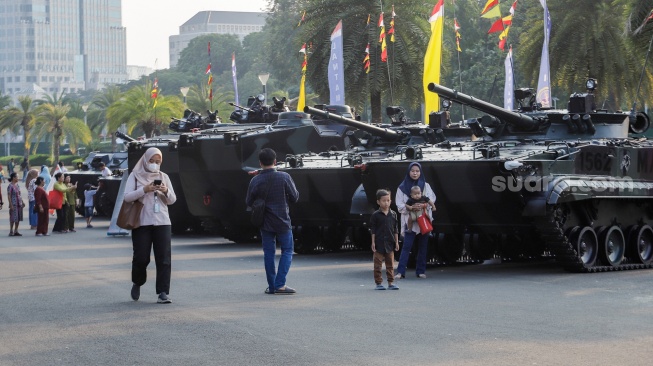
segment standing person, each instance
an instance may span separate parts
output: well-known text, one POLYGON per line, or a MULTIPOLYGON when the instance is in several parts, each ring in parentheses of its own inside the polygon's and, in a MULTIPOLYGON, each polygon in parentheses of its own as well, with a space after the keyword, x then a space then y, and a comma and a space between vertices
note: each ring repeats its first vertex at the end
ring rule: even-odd
POLYGON ((8 167, 8 173, 6 173, 10 176, 14 171, 15 163, 13 158, 11 158, 9 163, 7 167, 8 167))
POLYGON ((53 229, 53 233, 67 233, 67 230, 65 229, 66 223, 66 212, 67 208, 66 193, 69 189, 64 182, 64 174, 59 172, 54 175, 55 181, 53 189, 60 192, 63 196, 62 207, 56 210, 57 217, 53 229))
POLYGON ((104 177, 111 176, 112 174, 111 170, 107 167, 106 167, 105 163, 101 162, 100 161, 99 166, 102 177, 104 177))
POLYGON ((401 214, 401 230, 404 240, 395 277, 396 279, 405 278, 405 272, 409 256, 416 237, 418 241, 418 248, 416 267, 416 274, 418 278, 426 278, 425 270, 426 270, 427 247, 429 235, 420 235, 420 228, 416 221, 409 227, 407 224, 410 211, 414 211, 421 212, 426 207, 429 217, 433 217, 431 213, 431 208, 428 204, 422 203, 416 203, 412 205, 406 204, 412 187, 417 186, 421 189, 422 194, 430 199, 431 202, 435 202, 436 197, 429 184, 422 175, 422 169, 420 163, 414 162, 409 165, 407 174, 403 181, 399 186, 396 195, 396 203, 398 210, 401 214))
POLYGON ((36 178, 35 183, 36 187, 34 191, 35 201, 35 207, 38 214, 38 222, 35 235, 38 236, 49 236, 48 232, 49 218, 49 202, 47 193, 44 188, 45 184, 45 181, 43 177, 40 176, 36 178))
POLYGON ((40 174, 38 175, 41 177, 43 177, 44 181, 44 189, 47 191, 50 185, 51 180, 51 176, 49 170, 49 169, 46 165, 42 165, 40 174))
POLYGON ((85 188, 84 195, 85 200, 84 201, 84 215, 86 219, 87 228, 93 228, 91 222, 93 218, 94 208, 94 197, 97 192, 97 187, 93 187, 90 183, 86 183, 84 187, 85 188))
POLYGON ((376 192, 377 202, 379 209, 372 214, 370 221, 370 227, 372 235, 372 245, 374 268, 374 277, 376 285, 376 290, 386 290, 383 286, 382 269, 383 262, 385 262, 386 270, 386 274, 389 290, 396 290, 400 289, 394 283, 394 276, 393 272, 394 264, 394 252, 399 250, 397 225, 398 227, 398 222, 396 213, 390 209, 391 200, 390 193, 384 189, 380 189, 376 192))
POLYGON ((16 172, 12 172, 9 177, 10 183, 7 188, 7 197, 9 204, 9 209, 10 231, 9 236, 23 236, 17 231, 20 221, 23 221, 23 210, 24 204, 21 197, 20 187, 18 185, 18 175, 16 172))
POLYGON ((26 179, 29 205, 28 212, 30 226, 30 230, 36 229, 37 225, 37 214, 34 209, 35 205, 35 198, 34 194, 36 186, 36 179, 39 175, 39 171, 35 169, 31 169, 28 173, 26 179))
POLYGON ((299 194, 291 177, 287 173, 275 171, 276 155, 273 149, 265 148, 259 152, 259 162, 262 169, 250 182, 247 193, 246 200, 247 206, 251 207, 256 199, 261 198, 265 199, 265 206, 264 223, 260 230, 264 255, 264 262, 268 285, 265 294, 296 294, 295 290, 286 285, 286 277, 292 262, 293 248, 293 238, 289 213, 289 203, 297 202, 299 194), (275 268, 276 241, 280 242, 281 254, 278 267, 278 274, 275 268))
POLYGON ((157 274, 156 279, 156 292, 158 296, 157 303, 170 303, 172 299, 169 298, 171 271, 171 223, 168 212, 168 206, 176 201, 176 196, 168 175, 160 171, 162 159, 162 153, 158 148, 150 147, 136 164, 128 178, 125 189, 124 202, 132 202, 139 200, 143 205, 140 217, 140 226, 132 231, 133 256, 132 267, 132 283, 131 298, 136 302, 140 296, 140 288, 147 280, 147 267, 150 261, 150 252, 154 251, 157 274))
POLYGON ((67 204, 64 213, 66 217, 64 227, 64 231, 71 232, 77 232, 74 228, 75 214, 75 209, 77 197, 76 191, 77 187, 77 183, 72 184, 70 175, 64 173, 64 183, 68 189, 65 193, 66 199, 67 204))
POLYGON ((5 181, 3 166, 0 163, 0 183, 4 183, 5 181))
POLYGON ((27 158, 24 158, 21 164, 20 163, 21 170, 23 173, 23 182, 25 182, 27 177, 27 174, 29 170, 29 164, 27 158))

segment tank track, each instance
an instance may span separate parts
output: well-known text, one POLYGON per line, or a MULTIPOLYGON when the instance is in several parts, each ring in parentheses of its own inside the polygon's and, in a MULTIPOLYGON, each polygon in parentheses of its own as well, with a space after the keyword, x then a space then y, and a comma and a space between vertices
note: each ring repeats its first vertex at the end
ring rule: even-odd
POLYGON ((565 235, 563 230, 559 225, 554 216, 553 212, 550 210, 546 217, 535 218, 535 225, 545 243, 546 247, 550 250, 555 257, 556 261, 566 270, 570 272, 585 273, 591 273, 613 271, 645 269, 653 268, 653 263, 649 264, 631 263, 623 263, 618 266, 597 265, 587 268, 581 260, 577 251, 565 235))

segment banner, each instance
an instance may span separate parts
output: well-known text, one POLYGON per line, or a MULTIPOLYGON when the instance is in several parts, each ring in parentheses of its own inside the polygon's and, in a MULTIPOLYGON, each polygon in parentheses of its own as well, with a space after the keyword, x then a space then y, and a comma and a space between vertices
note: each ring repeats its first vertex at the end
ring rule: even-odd
POLYGON ((237 105, 241 104, 239 102, 238 90, 237 83, 237 71, 235 61, 235 53, 232 53, 232 73, 234 92, 235 100, 235 104, 237 105))
POLYGON ((439 111, 440 107, 438 94, 428 91, 428 84, 433 83, 440 84, 440 79, 442 48, 443 24, 444 11, 443 0, 439 0, 434 7, 429 19, 431 30, 431 34, 427 50, 424 59, 423 87, 425 99, 425 113, 423 121, 428 121, 428 117, 430 113, 439 111))
POLYGON ((331 52, 329 64, 328 75, 330 94, 330 105, 341 105, 345 104, 344 73, 343 58, 342 19, 337 25, 331 35, 331 52))
POLYGON ((514 97, 513 84, 513 79, 512 56, 512 46, 508 53, 504 64, 505 68, 505 73, 504 96, 504 109, 513 110, 514 97))
POLYGON ((541 57, 541 62, 537 90, 536 101, 541 104, 542 107, 551 107, 550 73, 549 56, 549 52, 548 48, 551 29, 551 20, 547 5, 545 0, 539 0, 544 9, 544 39, 541 57))

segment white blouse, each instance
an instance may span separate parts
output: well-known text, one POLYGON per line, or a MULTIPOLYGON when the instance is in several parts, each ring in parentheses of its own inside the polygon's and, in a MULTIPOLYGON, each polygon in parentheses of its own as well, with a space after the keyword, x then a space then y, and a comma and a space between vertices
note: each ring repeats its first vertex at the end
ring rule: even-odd
POLYGON ((145 193, 142 185, 139 182, 136 188, 136 180, 131 172, 125 188, 124 201, 131 202, 138 200, 144 205, 142 209, 140 218, 141 226, 153 225, 157 226, 162 225, 171 225, 167 206, 176 202, 176 196, 169 178, 167 174, 161 172, 161 178, 169 190, 165 196, 162 192, 153 192, 145 193), (159 203, 159 212, 154 212, 155 202, 159 203))

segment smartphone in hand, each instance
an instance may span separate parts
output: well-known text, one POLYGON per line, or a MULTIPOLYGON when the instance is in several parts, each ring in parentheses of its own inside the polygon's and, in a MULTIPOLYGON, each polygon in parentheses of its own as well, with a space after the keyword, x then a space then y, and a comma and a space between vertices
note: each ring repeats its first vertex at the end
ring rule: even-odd
POLYGON ((162 184, 162 180, 158 179, 156 180, 154 180, 153 184, 156 186, 160 186, 162 184))

